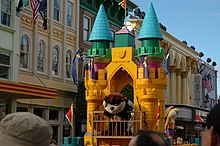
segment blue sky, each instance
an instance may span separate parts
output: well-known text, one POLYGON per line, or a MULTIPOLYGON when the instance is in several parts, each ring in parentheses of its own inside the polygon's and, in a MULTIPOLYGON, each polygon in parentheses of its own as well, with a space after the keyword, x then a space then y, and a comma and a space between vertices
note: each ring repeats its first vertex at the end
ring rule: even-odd
MULTIPOLYGON (((195 46, 196 51, 205 53, 203 60, 205 60, 209 57, 218 64, 215 69, 219 71, 218 75, 220 78, 220 0, 162 0, 130 0, 138 5, 141 10, 146 12, 149 2, 153 3, 158 18, 161 23, 166 26, 167 32, 175 37, 180 40, 186 40, 189 46, 195 46)), ((220 81, 218 77, 218 94, 220 94, 220 81)))

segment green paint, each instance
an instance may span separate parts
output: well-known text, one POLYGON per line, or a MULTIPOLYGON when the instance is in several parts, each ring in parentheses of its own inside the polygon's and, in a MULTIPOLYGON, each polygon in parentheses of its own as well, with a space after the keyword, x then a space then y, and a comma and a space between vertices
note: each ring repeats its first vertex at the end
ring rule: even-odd
POLYGON ((134 37, 129 34, 116 34, 115 37, 115 47, 133 47, 135 43, 135 41, 134 37))

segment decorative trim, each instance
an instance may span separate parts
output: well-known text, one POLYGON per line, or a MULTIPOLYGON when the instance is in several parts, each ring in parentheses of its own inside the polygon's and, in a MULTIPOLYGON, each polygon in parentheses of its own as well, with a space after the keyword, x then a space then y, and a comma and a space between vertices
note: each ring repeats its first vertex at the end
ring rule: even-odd
POLYGON ((37 86, 25 84, 23 83, 18 83, 6 81, 0 81, 0 93, 6 97, 7 97, 7 95, 11 97, 22 98, 34 98, 51 99, 49 98, 53 99, 57 97, 57 90, 55 89, 44 87, 37 86))

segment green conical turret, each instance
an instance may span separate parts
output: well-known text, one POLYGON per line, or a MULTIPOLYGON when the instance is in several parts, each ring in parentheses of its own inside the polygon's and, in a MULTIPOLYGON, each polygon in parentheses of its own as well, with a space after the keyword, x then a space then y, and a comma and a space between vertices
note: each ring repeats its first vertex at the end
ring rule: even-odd
POLYGON ((92 41, 92 48, 88 50, 88 56, 91 57, 96 57, 100 58, 100 57, 105 60, 105 59, 109 60, 111 58, 110 43, 111 42, 113 41, 113 37, 111 32, 108 20, 106 15, 105 10, 103 5, 100 5, 100 7, 94 24, 93 27, 89 40, 91 43, 92 41))
POLYGON ((158 20, 152 3, 150 3, 147 10, 146 15, 143 22, 138 39, 141 41, 141 48, 138 48, 136 53, 137 53, 138 56, 148 55, 149 59, 151 57, 155 57, 163 59, 164 55, 163 54, 163 48, 160 48, 160 42, 163 38, 163 37, 158 20))

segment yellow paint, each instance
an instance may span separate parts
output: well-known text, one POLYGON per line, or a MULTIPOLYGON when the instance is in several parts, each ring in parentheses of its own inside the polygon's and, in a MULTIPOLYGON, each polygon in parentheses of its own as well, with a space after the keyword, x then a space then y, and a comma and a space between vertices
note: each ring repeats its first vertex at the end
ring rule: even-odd
MULTIPOLYGON (((159 131, 164 133, 164 112, 165 108, 164 99, 164 94, 167 84, 167 80, 165 70, 164 68, 160 68, 157 70, 158 76, 156 79, 156 72, 155 68, 148 68, 149 74, 149 79, 144 78, 144 71, 142 67, 133 62, 133 51, 132 47, 123 47, 119 48, 112 48, 112 60, 105 69, 98 69, 98 79, 96 80, 90 78, 90 72, 88 69, 85 73, 86 101, 87 99, 87 133, 85 137, 84 143, 85 145, 93 143, 95 146, 94 141, 97 142, 96 144, 104 146, 113 145, 124 145, 129 143, 125 139, 124 141, 117 139, 105 141, 102 139, 96 139, 92 138, 92 127, 91 123, 92 119, 92 111, 96 109, 103 111, 102 106, 98 107, 102 101, 105 96, 113 92, 119 92, 128 84, 132 85, 134 89, 134 102, 135 111, 140 111, 138 103, 140 103, 141 109, 146 115, 143 120, 146 121, 147 125, 145 129, 159 131), (155 126, 158 106, 160 104, 160 119, 158 125, 159 126, 155 126), (161 102, 158 104, 158 99, 161 102)), ((142 123, 144 126, 144 122, 142 123)))

